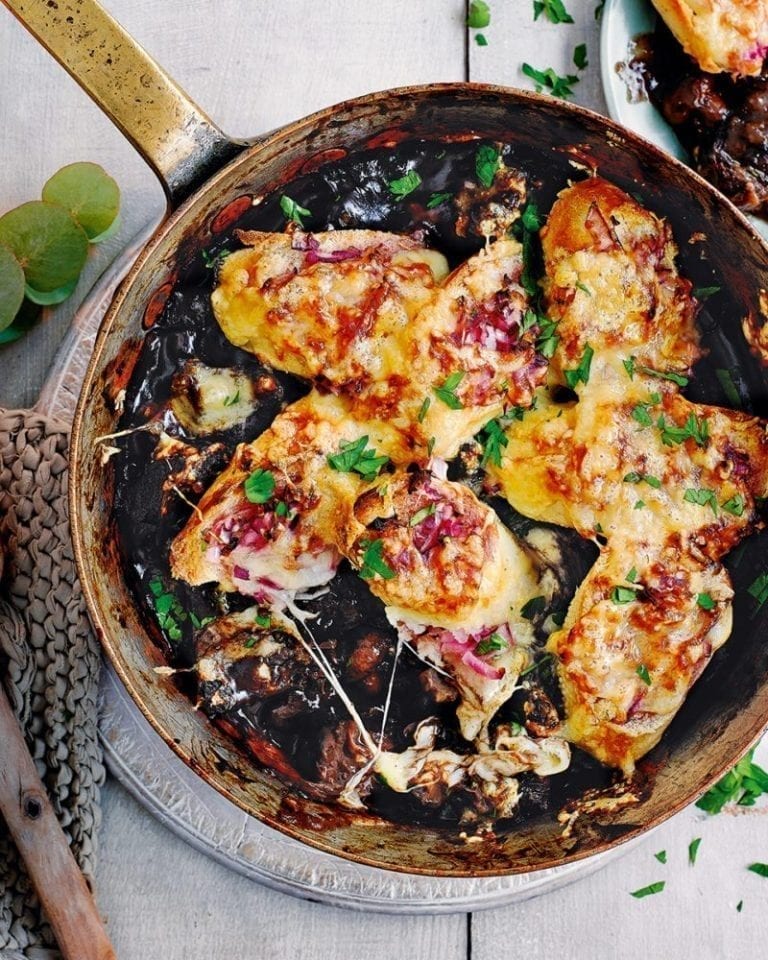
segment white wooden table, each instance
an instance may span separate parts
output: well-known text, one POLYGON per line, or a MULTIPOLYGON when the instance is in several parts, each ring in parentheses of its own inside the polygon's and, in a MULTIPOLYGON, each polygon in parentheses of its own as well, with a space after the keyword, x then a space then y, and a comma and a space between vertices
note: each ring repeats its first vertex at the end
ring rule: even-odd
MULTIPOLYGON (((745 955, 764 956, 768 882, 745 869, 754 860, 768 861, 768 805, 709 818, 692 808, 673 819, 626 856, 571 887, 515 906, 467 916, 401 918, 351 913, 273 893, 224 869, 167 832, 112 780, 105 789, 98 896, 121 960, 190 960, 218 958, 320 958, 382 960, 440 960, 512 958, 574 960, 661 960, 678 957, 718 960, 745 955), (664 893, 638 901, 628 893, 659 879, 667 881, 664 893), (688 845, 694 837, 703 837, 696 866, 688 865, 688 845), (653 858, 664 848, 666 866, 653 858)), ((491 0, 492 24, 483 31, 489 45, 480 48, 465 28, 465 0, 332 0, 164 0, 105 0, 108 8, 230 135, 247 136, 272 128, 334 101, 401 84, 467 79, 524 86, 520 62, 571 73, 573 47, 586 41, 590 63, 576 89, 576 101, 604 111, 599 81, 595 0, 566 0, 574 25, 533 23, 531 0, 491 0)), ((0 211, 37 196, 46 178, 65 163, 85 159, 102 163, 118 180, 124 197, 123 230, 92 256, 75 296, 17 345, 0 352, 0 406, 21 406, 33 403, 74 309, 102 270, 138 230, 163 215, 163 194, 148 168, 85 95, 0 6, 0 54, 4 70, 0 106, 0 211)))

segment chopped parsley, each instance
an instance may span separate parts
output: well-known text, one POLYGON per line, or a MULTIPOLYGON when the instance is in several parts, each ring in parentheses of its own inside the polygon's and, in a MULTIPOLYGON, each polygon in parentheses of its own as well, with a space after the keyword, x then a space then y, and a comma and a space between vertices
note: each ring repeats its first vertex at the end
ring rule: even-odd
POLYGON ((738 517, 742 516, 745 508, 745 502, 743 497, 741 494, 737 494, 721 504, 721 508, 726 512, 738 517))
POLYGON ((484 34, 478 32, 475 36, 475 41, 477 46, 484 47, 488 45, 488 41, 484 34))
POLYGON ((149 588, 151 593, 159 627, 160 627, 172 642, 179 642, 182 638, 182 629, 181 624, 187 620, 187 614, 174 594, 165 588, 162 578, 158 575, 149 580, 149 588))
POLYGON ((631 356, 627 359, 623 359, 622 363, 630 379, 632 381, 634 377, 635 367, 635 356, 631 356))
POLYGON ((240 399, 240 390, 238 389, 235 393, 226 397, 223 402, 224 407, 229 407, 234 405, 238 403, 240 399))
POLYGON ((635 589, 619 585, 617 585, 611 590, 610 598, 616 605, 627 604, 633 602, 637 599, 637 592, 635 589))
POLYGON ((275 511, 276 515, 282 517, 287 517, 290 511, 288 506, 284 501, 280 501, 276 504, 275 511))
POLYGON ((700 300, 705 300, 721 291, 721 286, 716 285, 710 286, 693 288, 692 293, 693 297, 700 300))
POLYGON ((255 646, 259 639, 256 635, 250 635, 245 641, 243 645, 244 647, 249 649, 255 646))
POLYGON ((436 192, 431 195, 426 204, 427 209, 433 209, 452 199, 453 194, 449 192, 436 192))
POLYGON ((638 510, 644 508, 646 504, 643 500, 640 499, 635 502, 633 509, 638 510))
POLYGON ((562 0, 533 0, 533 18, 535 22, 542 13, 551 23, 555 24, 564 23, 571 24, 575 21, 567 11, 562 0))
POLYGON ((661 401, 661 396, 657 393, 650 394, 649 401, 639 403, 632 409, 631 414, 632 418, 638 422, 643 427, 649 427, 653 425, 653 419, 650 413, 650 408, 661 401))
POLYGON ((579 281, 576 281, 575 287, 580 290, 586 294, 591 297, 592 293, 586 285, 579 281))
POLYGON ((683 501, 703 506, 710 506, 715 516, 718 514, 718 504, 716 494, 714 490, 699 488, 698 489, 690 488, 685 490, 683 501))
POLYGON ((631 896, 640 899, 650 895, 658 894, 664 890, 665 886, 665 881, 658 881, 632 892, 631 891, 631 896))
POLYGON ((521 616, 525 619, 530 621, 536 616, 544 611, 546 603, 546 598, 543 595, 532 598, 525 603, 521 609, 521 616))
POLYGON ((508 649, 509 643, 497 633, 493 633, 488 637, 483 639, 476 645, 475 652, 478 656, 482 656, 508 649))
POLYGON ((464 377, 465 371, 456 371, 447 377, 443 384, 432 389, 434 393, 445 405, 454 410, 463 409, 464 405, 455 393, 456 389, 464 377))
POLYGON ((374 579, 376 575, 386 580, 393 579, 397 574, 390 568, 384 559, 382 554, 384 543, 380 538, 372 541, 364 540, 360 541, 360 546, 363 550, 362 563, 359 572, 360 577, 364 579, 374 579))
POLYGON ((536 86, 536 91, 540 93, 542 89, 547 89, 553 96, 567 98, 573 95, 573 85, 579 82, 579 78, 575 75, 559 76, 551 67, 544 70, 539 70, 524 62, 521 68, 523 74, 533 80, 536 86))
POLYGON ((232 252, 228 249, 224 248, 212 256, 205 250, 202 251, 202 259, 207 269, 214 269, 232 252))
POLYGON ((273 496, 275 489, 275 478, 273 472, 267 469, 258 468, 249 475, 244 482, 244 488, 245 496, 250 502, 260 504, 265 503, 273 496))
POLYGON ((689 382, 688 377, 674 372, 666 372, 658 371, 648 367, 642 366, 635 368, 645 374, 656 378, 672 382, 681 387, 685 387, 689 382))
POLYGON ((271 618, 269 614, 257 613, 254 618, 256 624, 263 628, 267 628, 271 626, 271 618))
POLYGON ((300 227, 304 226, 304 218, 312 216, 311 211, 303 207, 287 195, 283 194, 280 199, 280 208, 287 219, 295 223, 300 227))
POLYGON ((667 423, 663 415, 658 418, 657 425, 661 432, 661 438, 664 445, 671 446, 684 443, 687 439, 693 439, 700 447, 705 447, 709 437, 709 424, 706 418, 698 419, 692 411, 682 427, 667 423))
POLYGON ((490 23, 491 17, 489 4, 483 0, 471 0, 467 18, 467 26, 473 29, 481 29, 487 27, 490 23))
POLYGON ((411 518, 409 522, 409 526, 412 527, 416 526, 429 517, 435 514, 436 510, 436 504, 432 503, 416 512, 411 518))
POLYGON ((740 900, 736 906, 736 910, 740 913, 742 911, 743 905, 743 900, 740 900))
POLYGON ((623 478, 623 482, 637 484, 643 482, 655 489, 661 489, 661 481, 655 476, 632 471, 626 474, 623 478))
POLYGON ((431 404, 431 400, 428 396, 424 398, 418 413, 417 419, 419 423, 423 423, 424 420, 431 404))
POLYGON ((480 433, 479 438, 483 448, 483 452, 480 466, 485 467, 489 462, 500 468, 502 449, 508 445, 508 439, 505 434, 503 425, 499 419, 495 419, 488 422, 480 433))
POLYGON ((578 366, 574 369, 568 369, 564 370, 565 379, 570 388, 574 389, 578 383, 588 384, 591 364, 594 354, 594 349, 587 343, 585 346, 583 354, 578 366))
POLYGON ((638 574, 636 569, 634 565, 626 575, 625 580, 630 583, 635 583, 637 579, 638 574))
POLYGON ((427 445, 427 454, 431 457, 433 452, 436 441, 436 438, 433 436, 429 438, 427 445))
POLYGON ((727 803, 734 802, 741 806, 752 806, 757 798, 768 791, 768 773, 753 762, 754 748, 719 781, 697 801, 696 806, 711 814, 718 814, 727 803))
POLYGON ((585 69, 589 64, 587 57, 587 49, 586 44, 582 43, 575 47, 573 55, 573 62, 576 67, 581 70, 585 69))
POLYGON ((667 855, 666 850, 662 850, 654 854, 655 859, 662 864, 666 864, 667 860, 667 855))
POLYGON ((689 863, 692 867, 696 862, 699 848, 702 838, 694 838, 689 845, 688 850, 689 863))
POLYGON ((475 159, 475 169, 477 177, 480 183, 487 188, 491 187, 495 176, 500 166, 500 152, 497 147, 489 145, 481 145, 478 150, 475 159))
POLYGON ((398 199, 402 199, 418 188, 422 182, 422 178, 416 170, 409 170, 403 177, 395 179, 389 182, 389 189, 393 196, 398 199))
POLYGON ((758 576, 748 588, 748 592, 757 602, 755 613, 759 611, 768 599, 768 573, 763 573, 758 576))
POLYGON ((557 323, 544 316, 538 316, 539 324, 539 332, 536 343, 536 351, 546 358, 551 360, 559 341, 559 337, 556 332, 557 327, 557 323))
POLYGON ((327 462, 333 469, 342 472, 356 472, 366 478, 374 478, 389 462, 389 457, 385 455, 378 456, 374 448, 366 449, 369 437, 365 435, 354 441, 341 442, 338 453, 327 456, 327 462))
POLYGON ((726 368, 718 368, 715 372, 728 402, 735 408, 741 408, 742 404, 740 395, 735 385, 731 371, 726 368))
POLYGON ((766 863, 756 862, 749 865, 747 869, 761 877, 768 878, 768 864, 766 863))
POLYGON ((554 656, 550 653, 548 653, 533 664, 524 670, 519 674, 518 679, 522 679, 525 676, 552 662, 554 656))
POLYGON ((647 686, 651 686, 651 679, 650 674, 647 668, 643 663, 636 668, 636 673, 640 678, 647 686))
POLYGON ((521 223, 526 230, 533 232, 537 232, 543 226, 544 220, 539 211, 535 202, 529 201, 521 213, 521 223))
POLYGON ((714 609, 716 602, 708 592, 697 593, 697 602, 698 606, 707 611, 714 609))

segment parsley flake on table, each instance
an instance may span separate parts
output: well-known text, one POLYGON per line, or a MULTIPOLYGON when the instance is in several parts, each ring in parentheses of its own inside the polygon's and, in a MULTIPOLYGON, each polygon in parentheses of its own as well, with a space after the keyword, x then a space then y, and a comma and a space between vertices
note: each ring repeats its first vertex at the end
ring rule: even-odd
POLYGON ((701 840, 701 837, 693 839, 689 845, 688 852, 689 862, 690 866, 695 865, 701 840))
POLYGON ((481 145, 478 150, 475 159, 475 169, 476 175, 480 183, 486 188, 490 188, 501 163, 500 156, 500 152, 497 147, 489 145, 481 145))
POLYGON ((593 348, 587 342, 581 360, 576 368, 563 370, 566 382, 571 389, 574 389, 578 383, 587 384, 589 380, 591 364, 594 354, 593 348))
POLYGON ((258 468, 251 473, 245 480, 243 485, 246 498, 253 503, 261 504, 265 503, 273 496, 275 489, 275 478, 273 472, 267 469, 258 468))
POLYGON ((583 42, 575 47, 573 55, 573 62, 576 67, 581 70, 585 69, 589 64, 587 57, 587 46, 583 42))
POLYGON ((551 68, 539 70, 524 62, 521 68, 523 74, 533 80, 536 85, 536 91, 540 93, 542 89, 547 89, 554 97, 567 98, 573 95, 573 85, 579 82, 579 77, 575 75, 560 76, 551 68))
POLYGON ((478 32, 475 36, 475 41, 477 46, 484 47, 488 45, 488 41, 484 34, 478 32))
POLYGON ((359 543, 363 551, 361 566, 359 572, 360 577, 364 579, 373 579, 377 575, 386 580, 392 579, 397 575, 387 564, 382 555, 384 543, 381 539, 370 541, 364 540, 359 543))
POLYGON ((379 456, 373 448, 366 449, 369 437, 365 435, 354 441, 344 442, 340 444, 338 453, 327 456, 327 462, 332 469, 342 472, 356 472, 367 478, 374 478, 389 462, 389 457, 385 455, 379 456))
POLYGON ((491 16, 489 4, 483 0, 471 0, 469 7, 467 18, 467 26, 473 29, 481 29, 489 26, 491 20, 491 16))
POLYGON ((697 801, 696 806, 711 814, 718 814, 727 803, 734 802, 741 806, 752 806, 763 793, 768 793, 768 773, 753 761, 754 747, 730 771, 697 801))
POLYGON ((393 196, 398 199, 402 199, 418 188, 422 184, 422 179, 420 175, 417 171, 412 169, 406 172, 404 176, 394 179, 388 183, 389 189, 393 196))
POLYGON ((666 850, 662 850, 654 854, 655 859, 662 864, 666 864, 667 860, 667 855, 666 850))
POLYGON ((747 869, 752 872, 764 878, 768 878, 768 863, 756 862, 749 865, 747 869))
POLYGON ((664 890, 665 886, 665 881, 659 881, 648 885, 635 891, 631 892, 631 896, 640 899, 650 895, 658 894, 664 890))
POLYGON ((464 405, 456 394, 456 389, 465 375, 465 371, 456 371, 448 376, 442 385, 433 388, 434 394, 447 406, 451 409, 456 410, 463 409, 464 405))
POLYGON ((575 22, 566 9, 563 0, 533 0, 533 18, 535 22, 543 14, 550 23, 557 24, 562 23, 571 24, 575 22))
POLYGON ((311 212, 307 209, 301 206, 291 198, 285 194, 280 197, 280 208, 287 219, 295 223, 300 227, 304 227, 304 217, 311 217, 311 212))

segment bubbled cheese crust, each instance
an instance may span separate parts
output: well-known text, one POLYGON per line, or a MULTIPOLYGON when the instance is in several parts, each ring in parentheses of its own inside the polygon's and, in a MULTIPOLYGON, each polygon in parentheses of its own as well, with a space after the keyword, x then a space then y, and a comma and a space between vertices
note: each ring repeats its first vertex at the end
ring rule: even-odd
POLYGON ((713 73, 727 72, 733 75, 758 76, 768 49, 768 6, 764 0, 651 0, 667 25, 689 55, 697 61, 702 70, 713 73))
POLYGON ((306 378, 321 378, 331 384, 364 384, 401 370, 400 341, 417 310, 427 302, 434 287, 448 272, 443 255, 427 249, 410 237, 373 231, 341 230, 314 234, 241 232, 237 235, 246 247, 229 255, 221 265, 212 299, 213 311, 225 335, 234 344, 253 353, 276 368, 306 378))

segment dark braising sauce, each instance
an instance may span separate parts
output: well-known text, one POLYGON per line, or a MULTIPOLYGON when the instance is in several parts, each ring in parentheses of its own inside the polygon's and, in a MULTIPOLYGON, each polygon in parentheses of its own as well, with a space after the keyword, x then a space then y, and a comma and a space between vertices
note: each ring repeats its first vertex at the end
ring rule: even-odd
MULTIPOLYGON (((120 429, 135 428, 158 416, 169 434, 202 451, 216 442, 224 446, 202 466, 196 490, 186 493, 193 502, 221 471, 238 443, 255 439, 287 404, 308 392, 307 384, 263 366, 251 355, 232 346, 222 334, 209 306, 218 256, 239 246, 234 229, 282 231, 286 224, 279 198, 284 193, 311 212, 305 229, 370 228, 406 233, 418 230, 455 265, 480 248, 484 240, 473 232, 473 203, 486 204, 489 199, 464 188, 476 182, 477 141, 458 143, 408 141, 392 149, 380 148, 346 158, 296 180, 249 209, 213 246, 180 265, 180 278, 160 316, 147 333, 127 391, 120 429), (235 368, 260 385, 255 412, 232 428, 201 437, 185 436, 168 409, 172 380, 193 357, 211 367, 235 368), (412 168, 417 168, 423 183, 406 198, 395 197, 388 184, 412 168), (429 200, 442 192, 451 197, 430 207, 429 200)), ((212 586, 193 588, 171 577, 168 560, 170 544, 193 509, 182 497, 161 490, 170 472, 183 467, 183 457, 153 460, 157 436, 139 430, 120 441, 121 452, 112 458, 116 479, 115 513, 127 579, 145 614, 148 629, 174 668, 190 668, 196 660, 194 637, 202 622, 251 606, 251 601, 234 594, 219 597, 212 586)), ((281 690, 266 699, 253 701, 213 718, 256 758, 319 799, 337 793, 355 770, 344 747, 351 732, 348 712, 313 663, 295 661, 280 665, 281 690)), ((383 605, 345 561, 326 595, 305 605, 316 615, 311 627, 369 730, 377 738, 397 637, 384 616, 383 605)), ((429 715, 440 718, 439 746, 466 753, 470 747, 459 735, 454 702, 445 696, 444 681, 405 648, 400 658, 384 746, 399 751, 411 745, 414 726, 429 715)), ((521 800, 511 824, 556 813, 566 801, 612 781, 613 773, 575 748, 569 770, 547 779, 526 773, 519 777, 521 800)), ((376 780, 366 805, 389 820, 454 823, 470 804, 466 793, 431 808, 412 795, 395 793, 376 780)), ((557 161, 559 175, 539 184, 540 157, 506 145, 502 152, 506 165, 528 173, 528 197, 545 213, 569 178, 578 176, 565 155, 557 161)), ((597 549, 570 529, 555 531, 564 561, 555 609, 563 611, 597 555, 597 549)), ((713 353, 702 366, 737 368, 742 358, 714 323, 707 336, 713 353)), ((529 692, 519 691, 501 710, 495 722, 523 721, 529 692)), ((496 498, 491 503, 515 533, 524 534, 533 524, 496 498)), ((536 670, 538 688, 559 706, 560 699, 551 665, 536 670)), ((698 400, 727 404, 710 369, 698 400)), ((191 673, 178 673, 175 681, 196 702, 204 697, 191 673)), ((483 496, 478 475, 464 472, 457 460, 450 475, 463 479, 483 496)), ((748 387, 737 376, 736 387, 746 399, 748 387)), ((509 204, 516 196, 497 198, 509 204)))
POLYGON ((764 216, 768 215, 768 68, 764 65, 762 76, 734 78, 724 73, 715 74, 703 72, 693 58, 687 55, 663 23, 659 22, 654 34, 639 38, 632 63, 643 78, 650 99, 674 129, 683 145, 690 152, 695 168, 742 209, 764 216))

